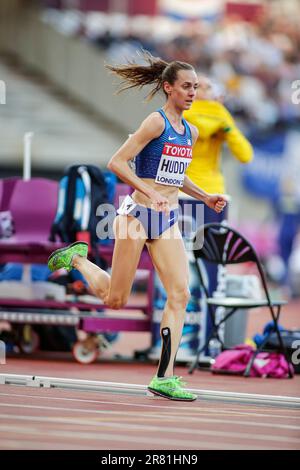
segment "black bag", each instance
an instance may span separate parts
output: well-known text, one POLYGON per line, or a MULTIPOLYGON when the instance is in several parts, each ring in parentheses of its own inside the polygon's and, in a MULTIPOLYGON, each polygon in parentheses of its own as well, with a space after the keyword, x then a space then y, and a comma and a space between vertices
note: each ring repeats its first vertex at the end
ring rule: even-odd
POLYGON ((51 228, 50 241, 56 241, 57 237, 63 242, 70 243, 79 240, 90 242, 90 247, 92 250, 97 263, 99 261, 96 246, 98 239, 96 231, 97 225, 101 218, 95 214, 99 205, 109 203, 105 178, 100 169, 93 165, 71 165, 73 166, 67 167, 59 184, 58 204, 55 218, 51 228))

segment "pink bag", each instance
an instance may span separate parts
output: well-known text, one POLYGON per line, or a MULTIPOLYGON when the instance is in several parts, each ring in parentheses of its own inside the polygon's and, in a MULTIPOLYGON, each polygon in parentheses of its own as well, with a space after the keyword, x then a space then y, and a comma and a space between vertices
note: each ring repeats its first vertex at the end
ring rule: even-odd
MULTIPOLYGON (((214 373, 230 373, 239 375, 243 375, 244 372, 255 351, 252 346, 242 344, 236 346, 235 349, 227 350, 218 355, 213 366, 211 368, 214 373)), ((260 352, 256 357, 250 371, 250 377, 263 377, 284 378, 288 377, 288 368, 289 366, 283 354, 275 353, 260 352)), ((292 373, 294 373, 292 365, 290 364, 292 373)))

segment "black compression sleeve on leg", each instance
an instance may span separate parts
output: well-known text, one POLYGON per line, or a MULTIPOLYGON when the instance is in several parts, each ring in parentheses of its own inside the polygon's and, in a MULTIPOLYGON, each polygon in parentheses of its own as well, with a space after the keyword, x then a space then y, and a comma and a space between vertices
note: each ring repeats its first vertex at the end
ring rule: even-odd
POLYGON ((161 329, 162 343, 162 350, 160 362, 157 376, 160 377, 164 377, 166 371, 170 361, 171 353, 171 334, 170 329, 168 327, 161 329))

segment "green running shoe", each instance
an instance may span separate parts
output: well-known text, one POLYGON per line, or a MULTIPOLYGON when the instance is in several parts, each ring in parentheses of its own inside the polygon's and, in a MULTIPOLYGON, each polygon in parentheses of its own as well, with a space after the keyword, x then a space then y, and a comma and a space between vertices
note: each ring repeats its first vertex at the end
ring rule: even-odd
POLYGON ((67 270, 67 271, 71 271, 72 267, 72 259, 74 255, 79 255, 83 257, 87 257, 88 251, 88 244, 84 242, 79 241, 72 244, 65 248, 58 249, 51 254, 48 260, 48 266, 51 271, 54 271, 63 268, 67 270))
POLYGON ((147 389, 154 394, 171 400, 184 401, 193 401, 197 399, 197 395, 186 391, 182 388, 187 384, 183 382, 181 377, 176 376, 164 378, 159 378, 155 376, 152 379, 147 389))

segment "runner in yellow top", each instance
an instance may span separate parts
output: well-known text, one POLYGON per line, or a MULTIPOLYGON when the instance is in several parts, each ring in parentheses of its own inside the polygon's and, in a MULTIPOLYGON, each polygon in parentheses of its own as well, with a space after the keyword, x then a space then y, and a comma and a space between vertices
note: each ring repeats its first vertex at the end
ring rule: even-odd
POLYGON ((225 107, 219 102, 215 100, 212 84, 208 78, 201 76, 199 78, 199 84, 196 95, 196 99, 192 104, 189 110, 184 111, 184 118, 197 127, 199 134, 193 150, 193 159, 186 173, 191 180, 198 186, 210 193, 225 193, 225 188, 224 180, 221 169, 221 154, 223 142, 226 142, 233 156, 243 163, 247 163, 252 160, 253 152, 252 146, 236 126, 232 117, 225 107))

